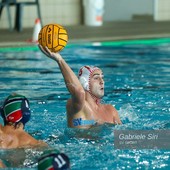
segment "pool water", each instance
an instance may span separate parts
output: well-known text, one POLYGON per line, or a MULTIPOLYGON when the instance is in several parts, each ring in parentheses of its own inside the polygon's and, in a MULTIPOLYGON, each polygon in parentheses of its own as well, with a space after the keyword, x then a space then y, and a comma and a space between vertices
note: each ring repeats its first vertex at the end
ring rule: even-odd
MULTIPOLYGON (((57 64, 53 61, 42 54, 37 47, 23 48, 19 49, 15 48, 6 50, 0 48, 0 75, 1 79, 0 88, 0 99, 1 103, 10 93, 15 92, 25 95, 30 101, 32 112, 32 116, 31 121, 26 125, 26 130, 37 139, 41 139, 47 142, 51 147, 56 148, 64 152, 70 157, 72 170, 88 170, 95 169, 107 170, 116 169, 120 170, 125 169, 170 169, 170 150, 144 149, 119 150, 114 148, 114 130, 125 130, 129 129, 138 130, 149 130, 170 129, 170 39, 160 41, 150 40, 122 42, 108 42, 96 44, 72 45, 65 48, 61 53, 63 57, 68 63, 75 73, 77 74, 80 67, 84 65, 95 65, 101 68, 104 72, 105 88, 105 95, 102 102, 112 104, 118 111, 123 124, 114 126, 107 124, 88 130, 71 129, 67 127, 65 106, 67 100, 70 96, 66 88, 61 74, 57 64)), ((0 150, 1 159, 9 161, 12 167, 20 168, 26 167, 36 169, 37 164, 36 161, 42 152, 42 149, 32 149, 0 150), (21 157, 16 158, 16 154, 21 157)), ((3 119, 0 119, 1 124, 3 119)))

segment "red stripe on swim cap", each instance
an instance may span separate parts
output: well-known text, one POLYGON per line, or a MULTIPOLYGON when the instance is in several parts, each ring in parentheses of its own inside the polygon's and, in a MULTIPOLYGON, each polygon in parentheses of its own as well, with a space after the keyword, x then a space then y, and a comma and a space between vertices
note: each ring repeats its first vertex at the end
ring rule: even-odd
POLYGON ((92 72, 91 68, 88 66, 84 66, 85 68, 89 70, 90 74, 92 72))
POLYGON ((82 74, 82 69, 83 69, 82 67, 79 71, 79 78, 82 74))
POLYGON ((20 121, 22 118, 22 111, 21 110, 17 110, 13 112, 6 117, 6 120, 9 122, 13 122, 14 123, 20 121))

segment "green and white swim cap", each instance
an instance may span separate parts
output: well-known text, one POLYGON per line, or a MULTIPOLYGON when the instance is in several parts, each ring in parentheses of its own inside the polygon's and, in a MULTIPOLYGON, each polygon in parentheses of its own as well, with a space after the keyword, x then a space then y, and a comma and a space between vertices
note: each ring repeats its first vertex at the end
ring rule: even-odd
POLYGON ((29 102, 27 98, 25 96, 17 94, 12 94, 8 96, 3 105, 1 109, 1 115, 4 121, 4 124, 8 124, 9 122, 13 123, 17 123, 21 122, 25 125, 30 119, 31 113, 29 106, 29 102))

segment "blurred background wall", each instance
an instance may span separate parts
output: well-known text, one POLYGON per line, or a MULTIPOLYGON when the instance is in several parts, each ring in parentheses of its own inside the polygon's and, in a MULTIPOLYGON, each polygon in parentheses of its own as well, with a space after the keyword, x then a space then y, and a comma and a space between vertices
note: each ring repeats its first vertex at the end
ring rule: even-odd
MULTIPOLYGON (((104 7, 103 22, 122 21, 129 21, 137 19, 147 19, 155 21, 170 21, 170 0, 104 0, 104 7)), ((43 25, 50 23, 58 23, 62 25, 77 25, 84 24, 83 20, 84 16, 84 11, 83 0, 39 0, 40 6, 43 25)), ((24 6, 22 21, 23 28, 33 27, 35 20, 37 16, 36 6, 24 6)), ((1 14, 0 23, 0 28, 7 28, 9 27, 8 23, 7 10, 4 8, 1 14)), ((11 5, 10 9, 12 16, 12 23, 14 26, 15 18, 15 7, 11 5)), ((17 0, 20 1, 26 1, 24 0, 17 0)))
POLYGON ((105 10, 104 19, 107 21, 127 21, 132 20, 136 15, 136 17, 138 16, 142 18, 142 16, 153 16, 153 7, 154 1, 152 0, 106 0, 105 3, 105 10))

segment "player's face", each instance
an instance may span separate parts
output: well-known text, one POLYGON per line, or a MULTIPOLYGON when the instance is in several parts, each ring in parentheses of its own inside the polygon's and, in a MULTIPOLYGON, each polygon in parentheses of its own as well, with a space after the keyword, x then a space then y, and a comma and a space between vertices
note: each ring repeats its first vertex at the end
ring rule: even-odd
POLYGON ((90 81, 90 92, 95 96, 98 98, 102 98, 104 95, 104 83, 103 76, 104 78, 102 71, 100 70, 95 70, 91 76, 90 81))

